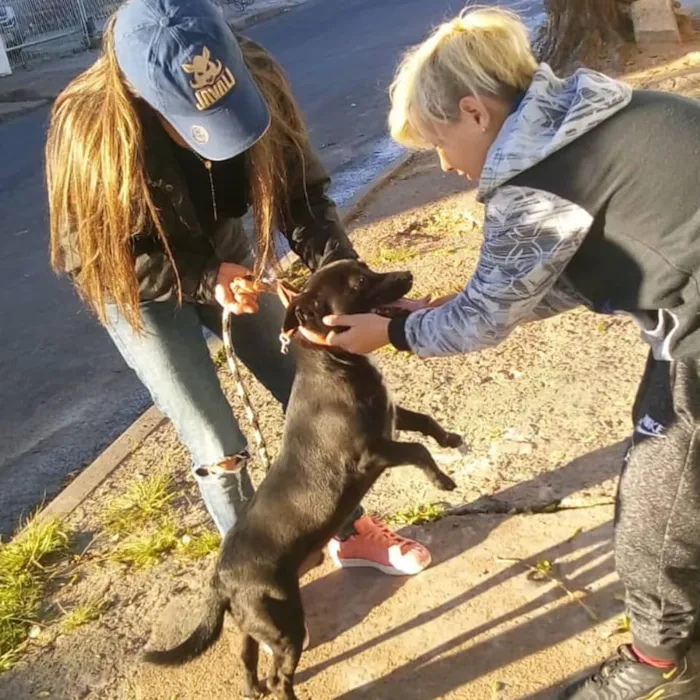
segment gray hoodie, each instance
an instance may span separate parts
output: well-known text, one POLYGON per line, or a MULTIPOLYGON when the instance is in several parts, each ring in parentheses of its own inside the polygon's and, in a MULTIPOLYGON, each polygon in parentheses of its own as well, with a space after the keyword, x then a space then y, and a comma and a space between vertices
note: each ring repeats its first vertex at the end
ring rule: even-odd
POLYGON ((626 85, 590 70, 580 70, 566 80, 556 77, 548 65, 542 63, 517 110, 507 119, 489 152, 480 182, 479 198, 486 206, 484 238, 477 269, 460 294, 452 301, 437 309, 413 313, 405 320, 404 329, 407 346, 419 356, 442 356, 469 352, 499 344, 519 324, 553 315, 572 308, 586 301, 562 274, 586 237, 595 215, 579 204, 550 191, 512 182, 514 178, 561 150, 625 108, 632 100, 632 89, 626 85))

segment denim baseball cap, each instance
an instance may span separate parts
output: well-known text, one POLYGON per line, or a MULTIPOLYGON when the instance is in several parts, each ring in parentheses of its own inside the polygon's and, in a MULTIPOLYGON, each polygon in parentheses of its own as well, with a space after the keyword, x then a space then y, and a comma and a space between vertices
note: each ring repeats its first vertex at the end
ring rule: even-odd
POLYGON ((123 75, 139 96, 167 120, 193 151, 210 160, 227 160, 247 150, 263 135, 269 126, 270 115, 263 97, 245 64, 241 50, 220 9, 208 0, 130 0, 118 11, 114 32, 116 57, 123 75))

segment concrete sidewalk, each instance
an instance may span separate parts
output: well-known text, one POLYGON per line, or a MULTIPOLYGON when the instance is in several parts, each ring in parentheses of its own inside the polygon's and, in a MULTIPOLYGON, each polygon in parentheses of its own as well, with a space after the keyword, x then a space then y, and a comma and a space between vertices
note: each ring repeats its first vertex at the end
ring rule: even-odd
MULTIPOLYGON (((12 75, 0 78, 0 121, 26 113, 56 98, 69 82, 91 65, 99 55, 99 51, 92 50, 73 56, 37 64, 33 67, 16 69, 12 75)), ((235 31, 241 31, 248 27, 279 15, 307 2, 309 0, 255 0, 254 4, 242 11, 237 11, 231 4, 225 7, 224 12, 229 23, 235 31)))
MULTIPOLYGON (((613 571, 612 542, 613 509, 609 506, 542 515, 522 516, 485 515, 447 518, 432 525, 405 530, 430 545, 434 558, 434 566, 416 578, 393 578, 368 570, 336 571, 328 561, 305 579, 302 593, 312 647, 302 656, 297 679, 298 697, 319 700, 553 700, 569 679, 598 664, 628 638, 620 630, 622 589, 613 571)), ((242 677, 239 660, 240 635, 228 618, 222 639, 200 658, 181 667, 165 668, 142 664, 137 653, 154 626, 160 640, 181 638, 179 626, 200 603, 204 571, 176 569, 171 561, 157 576, 151 573, 142 581, 124 576, 130 587, 111 581, 108 597, 123 602, 110 606, 102 621, 85 626, 78 635, 61 635, 43 651, 0 678, 0 696, 8 698, 50 697, 55 700, 85 697, 95 700, 221 700, 240 696, 242 677)), ((91 590, 109 585, 89 577, 91 590)), ((262 654, 263 676, 269 660, 262 654)))
MULTIPOLYGON (((431 526, 410 530, 433 548, 435 565, 418 577, 393 581, 369 571, 338 572, 327 563, 302 589, 312 647, 302 658, 297 681, 299 698, 350 700, 553 700, 567 681, 611 655, 627 636, 614 633, 622 616, 621 588, 613 569, 612 542, 612 506, 537 516, 479 516, 448 518, 431 526), (546 569, 551 564, 551 577, 533 575, 531 568, 546 569)), ((240 643, 240 635, 231 625, 223 640, 201 659, 176 669, 136 665, 131 680, 134 697, 158 700, 234 697, 243 682, 235 655, 240 643)), ((167 608, 160 620, 174 620, 167 608)), ((124 686, 120 700, 129 696, 124 686)))

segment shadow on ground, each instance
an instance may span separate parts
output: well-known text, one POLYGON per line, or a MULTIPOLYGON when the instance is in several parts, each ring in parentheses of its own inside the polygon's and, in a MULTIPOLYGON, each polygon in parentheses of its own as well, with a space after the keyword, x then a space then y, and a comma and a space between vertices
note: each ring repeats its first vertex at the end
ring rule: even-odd
MULTIPOLYGON (((379 576, 372 570, 343 571, 339 570, 312 581, 302 589, 309 625, 314 631, 314 646, 320 645, 331 640, 362 622, 370 612, 396 593, 409 579, 379 576), (358 589, 363 593, 351 606, 339 606, 338 601, 344 601, 356 596, 358 589)), ((513 508, 524 508, 537 502, 535 495, 544 491, 555 494, 557 499, 561 500, 617 477, 628 445, 626 440, 583 456, 560 468, 502 491, 497 496, 480 498, 465 506, 473 511, 480 511, 484 514, 502 514, 513 508)), ((479 539, 473 541, 453 540, 440 540, 437 547, 436 535, 428 528, 406 528, 400 533, 409 536, 416 536, 431 547, 434 568, 476 546, 488 536, 488 530, 479 529, 479 539)), ((401 631, 393 630, 376 641, 382 641, 401 631)), ((431 621, 440 615, 432 611, 426 614, 431 621)), ((416 625, 423 624, 423 615, 415 617, 416 625)), ((345 653, 341 659, 327 661, 326 666, 348 657, 345 653)))
MULTIPOLYGON (((392 578, 368 570, 330 571, 327 566, 302 589, 313 646, 303 657, 298 677, 299 690, 319 698, 444 698, 464 686, 582 634, 596 625, 583 608, 561 588, 528 580, 526 564, 546 559, 557 563, 555 573, 571 591, 587 590, 586 603, 602 621, 621 612, 613 593, 618 587, 612 572, 610 508, 593 508, 541 516, 475 515, 447 518, 428 527, 408 529, 431 546, 435 565, 423 575, 412 579, 392 578), (500 557, 524 557, 524 562, 498 561, 500 557), (542 530, 541 523, 552 523, 552 530, 542 530)), ((29 664, 6 675, 0 682, 0 697, 32 698, 39 689, 48 688, 53 698, 170 698, 175 687, 179 700, 206 696, 222 699, 235 691, 239 681, 237 632, 224 634, 224 639, 199 660, 181 668, 157 669, 139 664, 136 652, 146 630, 162 610, 154 605, 150 620, 138 619, 116 630, 106 623, 88 627, 79 637, 27 660, 29 664), (93 677, 97 694, 77 694, 75 680, 93 677), (118 677, 104 678, 105 668, 114 662, 118 677)), ((626 444, 620 443, 584 456, 555 471, 508 489, 497 496, 504 503, 519 502, 545 481, 561 499, 617 476, 626 444)), ((570 672, 581 670, 575 662, 570 672)))

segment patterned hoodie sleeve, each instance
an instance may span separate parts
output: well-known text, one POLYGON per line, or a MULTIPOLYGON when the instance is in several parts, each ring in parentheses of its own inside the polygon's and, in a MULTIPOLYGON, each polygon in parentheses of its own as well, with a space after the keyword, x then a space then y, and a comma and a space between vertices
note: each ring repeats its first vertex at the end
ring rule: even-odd
POLYGON ((412 351, 421 357, 444 356, 470 352, 497 345, 505 339, 516 326, 576 306, 576 301, 572 299, 570 304, 562 304, 554 287, 558 279, 576 252, 591 226, 592 218, 586 211, 577 205, 548 192, 524 187, 502 186, 495 191, 487 203, 483 245, 476 271, 462 292, 452 301, 436 309, 417 312, 402 319, 393 319, 390 325, 390 341, 399 349, 412 351), (555 308, 550 308, 552 299, 558 300, 555 308))

